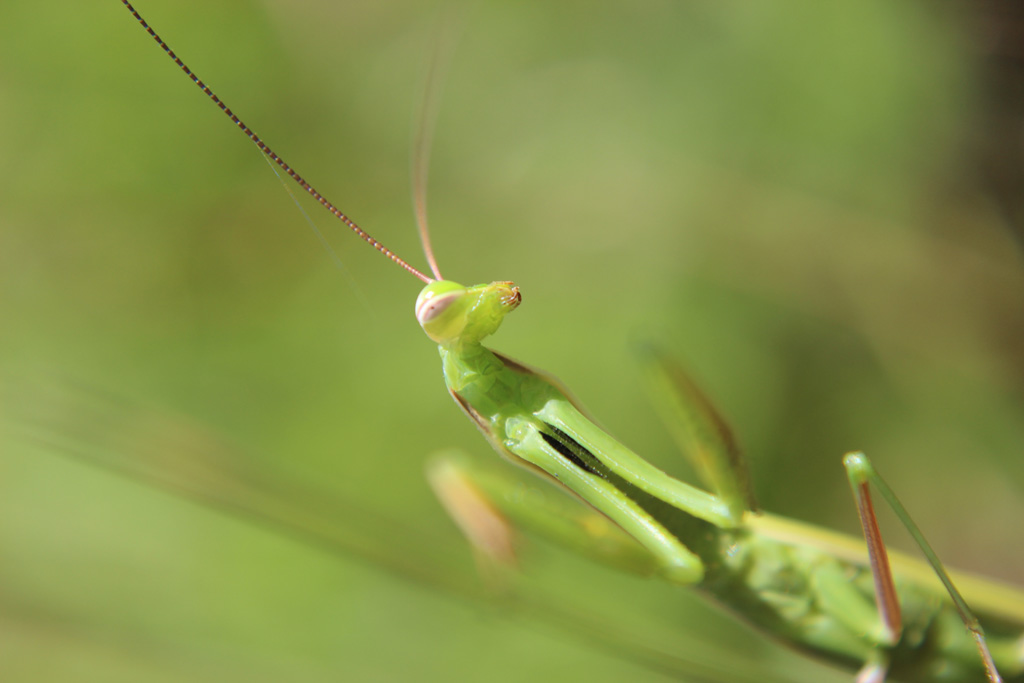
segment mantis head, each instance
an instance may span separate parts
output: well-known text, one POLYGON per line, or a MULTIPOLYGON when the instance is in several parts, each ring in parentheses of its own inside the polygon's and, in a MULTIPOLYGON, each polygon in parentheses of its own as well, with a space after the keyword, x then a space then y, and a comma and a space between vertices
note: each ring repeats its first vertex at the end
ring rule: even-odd
POLYGON ((468 287, 446 280, 438 280, 427 284, 418 296, 415 307, 417 319, 427 336, 442 346, 458 346, 477 343, 497 330, 506 314, 515 309, 522 302, 518 287, 512 282, 504 281, 468 287))

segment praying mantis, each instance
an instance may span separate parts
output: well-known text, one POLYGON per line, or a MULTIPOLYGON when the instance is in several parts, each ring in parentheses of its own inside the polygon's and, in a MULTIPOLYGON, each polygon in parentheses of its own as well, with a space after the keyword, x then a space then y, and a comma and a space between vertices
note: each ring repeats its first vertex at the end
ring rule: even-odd
POLYGON ((426 284, 416 302, 416 317, 427 336, 439 346, 445 380, 451 396, 501 455, 563 486, 580 500, 576 508, 545 498, 524 499, 517 485, 481 477, 455 459, 445 459, 431 470, 436 491, 480 553, 492 562, 512 564, 509 520, 532 524, 535 530, 610 564, 622 564, 680 585, 700 587, 762 628, 801 649, 857 667, 860 683, 881 683, 890 673, 908 680, 975 680, 983 673, 991 682, 1001 681, 998 667, 1014 678, 1024 677, 1024 595, 1009 588, 975 583, 974 598, 990 627, 988 636, 902 505, 862 453, 850 453, 843 459, 869 549, 866 558, 851 552, 852 542, 801 524, 759 515, 742 460, 722 419, 683 372, 655 352, 649 364, 669 413, 686 424, 691 455, 714 492, 704 492, 666 474, 602 431, 556 380, 481 345, 521 303, 520 289, 509 280, 468 287, 443 279, 433 255, 422 209, 418 212, 424 249, 434 277, 423 274, 370 235, 313 188, 258 137, 176 56, 127 0, 121 2, 176 64, 280 169, 372 248, 426 284), (894 574, 873 508, 870 489, 878 489, 914 537, 943 586, 939 590, 922 580, 923 567, 901 558, 894 574))

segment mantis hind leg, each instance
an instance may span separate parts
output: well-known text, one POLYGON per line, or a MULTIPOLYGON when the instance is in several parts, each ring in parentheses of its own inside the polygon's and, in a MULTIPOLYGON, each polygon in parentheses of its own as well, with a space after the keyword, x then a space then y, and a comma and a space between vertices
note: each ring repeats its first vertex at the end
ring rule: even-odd
MULTIPOLYGON (((894 511, 917 544, 948 593, 961 620, 973 639, 987 678, 994 683, 1002 681, 982 627, 953 583, 938 557, 891 489, 877 473, 864 453, 850 453, 845 456, 844 464, 857 506, 867 544, 879 613, 885 629, 896 641, 902 630, 900 607, 889 565, 888 554, 877 524, 870 492, 870 485, 874 486, 894 511)), ((864 681, 881 681, 884 677, 884 667, 880 672, 878 662, 868 662, 861 672, 864 681)))

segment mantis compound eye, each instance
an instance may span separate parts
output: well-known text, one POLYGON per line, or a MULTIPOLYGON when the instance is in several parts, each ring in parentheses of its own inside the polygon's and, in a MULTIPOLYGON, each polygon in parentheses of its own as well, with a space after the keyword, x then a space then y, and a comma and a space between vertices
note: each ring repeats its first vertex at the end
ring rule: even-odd
POLYGON ((456 301, 462 296, 462 293, 457 291, 444 293, 424 292, 417 301, 415 311, 417 319, 421 326, 429 323, 435 320, 440 316, 456 301))
POLYGON ((450 281, 436 281, 427 285, 421 292, 416 301, 415 312, 417 320, 428 336, 433 340, 440 343, 457 338, 465 326, 468 303, 466 295, 468 290, 463 286, 450 281))

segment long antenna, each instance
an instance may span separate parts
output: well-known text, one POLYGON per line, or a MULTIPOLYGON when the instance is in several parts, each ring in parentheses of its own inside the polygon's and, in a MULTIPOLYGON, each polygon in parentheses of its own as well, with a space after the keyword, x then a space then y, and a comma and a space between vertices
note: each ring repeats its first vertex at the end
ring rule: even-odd
POLYGON ((448 30, 438 36, 423 87, 423 93, 420 99, 420 108, 416 117, 414 145, 411 169, 411 181, 414 210, 422 248, 434 277, 439 280, 443 279, 434 254, 429 232, 426 197, 429 166, 433 135, 439 110, 439 94, 452 54, 454 42, 451 29, 453 21, 449 20, 444 25, 448 30))
POLYGON ((308 183, 268 146, 263 142, 261 138, 233 113, 228 106, 200 79, 192 71, 158 35, 127 0, 121 1, 140 24, 178 66, 232 121, 264 154, 272 160, 304 190, 361 238, 386 257, 425 283, 429 283, 434 280, 413 267, 361 228, 356 223, 324 197, 312 186, 308 183))

